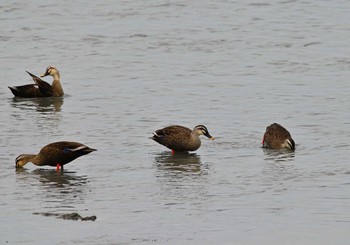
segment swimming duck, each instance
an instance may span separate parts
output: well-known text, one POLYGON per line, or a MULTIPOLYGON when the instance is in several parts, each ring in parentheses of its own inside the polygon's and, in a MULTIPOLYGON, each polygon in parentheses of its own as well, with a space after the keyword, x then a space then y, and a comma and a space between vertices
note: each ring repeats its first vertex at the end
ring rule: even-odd
POLYGON ((160 144, 165 146, 170 149, 171 149, 173 154, 177 151, 178 152, 195 151, 200 147, 201 143, 199 136, 203 135, 207 137, 212 140, 215 139, 209 133, 207 128, 203 125, 198 125, 192 130, 188 128, 181 126, 177 125, 173 125, 157 130, 153 134, 151 138, 160 144))
POLYGON ((285 148, 289 149, 293 151, 295 150, 295 143, 287 129, 284 128, 284 127, 277 123, 272 124, 266 128, 266 132, 264 134, 262 142, 262 147, 266 148, 279 149, 285 148))
POLYGON ((56 166, 57 172, 60 168, 63 172, 63 166, 68 163, 76 159, 77 158, 90 153, 97 150, 77 142, 60 141, 62 142, 57 142, 49 144, 43 147, 37 155, 33 154, 23 154, 19 155, 16 159, 16 168, 22 168, 27 162, 31 162, 38 166, 46 166, 44 165, 52 166, 56 166))
POLYGON ((40 77, 44 77, 49 75, 53 77, 52 85, 44 81, 38 77, 27 71, 26 71, 32 78, 35 84, 31 84, 19 86, 13 86, 9 88, 13 94, 17 97, 29 98, 40 97, 59 97, 64 95, 63 89, 60 82, 60 75, 58 70, 52 66, 48 66, 44 74, 40 75, 40 77))

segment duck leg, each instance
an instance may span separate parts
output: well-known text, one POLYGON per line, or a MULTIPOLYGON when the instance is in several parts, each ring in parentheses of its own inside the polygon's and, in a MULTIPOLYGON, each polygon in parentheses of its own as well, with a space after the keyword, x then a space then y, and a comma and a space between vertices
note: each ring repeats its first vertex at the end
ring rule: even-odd
POLYGON ((61 171, 63 171, 63 165, 62 165, 59 163, 57 163, 56 169, 57 173, 61 168, 61 171))

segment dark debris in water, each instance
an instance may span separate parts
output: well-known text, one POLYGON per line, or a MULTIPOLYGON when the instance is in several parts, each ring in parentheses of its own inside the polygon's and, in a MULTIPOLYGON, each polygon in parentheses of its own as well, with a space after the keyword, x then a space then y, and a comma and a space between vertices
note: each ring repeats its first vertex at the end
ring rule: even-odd
POLYGON ((34 212, 33 215, 38 215, 47 216, 54 216, 58 218, 60 218, 66 220, 73 220, 90 221, 94 221, 98 218, 95 216, 96 215, 83 217, 77 213, 73 212, 75 213, 60 214, 56 213, 44 212, 34 212))

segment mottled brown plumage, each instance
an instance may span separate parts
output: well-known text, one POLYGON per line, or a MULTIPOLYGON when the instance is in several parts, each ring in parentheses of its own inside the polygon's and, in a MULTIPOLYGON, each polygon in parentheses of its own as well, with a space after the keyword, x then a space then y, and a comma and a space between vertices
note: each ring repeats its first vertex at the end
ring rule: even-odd
POLYGON ((264 148, 280 149, 285 148, 292 150, 295 150, 295 143, 287 129, 284 128, 284 127, 277 123, 272 124, 266 128, 266 132, 264 134, 262 143, 264 148))
POLYGON ((192 130, 188 128, 182 126, 176 125, 172 125, 174 126, 169 126, 162 129, 157 130, 151 138, 160 144, 165 146, 170 149, 174 151, 193 151, 197 150, 200 146, 201 142, 199 138, 200 135, 204 135, 210 139, 215 140, 209 133, 206 127, 202 125, 198 125, 192 130))
POLYGON ((62 142, 57 142, 49 144, 43 147, 37 155, 33 154, 23 154, 19 155, 16 159, 16 167, 19 168, 24 166, 27 162, 31 162, 38 166, 46 166, 44 165, 53 166, 61 166, 63 171, 63 165, 64 165, 74 160, 79 157, 90 153, 96 150, 77 142, 60 141, 62 142))
POLYGON ((59 97, 64 95, 63 89, 60 82, 60 76, 59 72, 55 67, 49 66, 46 70, 44 74, 40 76, 43 77, 49 75, 53 77, 54 79, 51 85, 43 80, 27 71, 27 72, 32 78, 35 83, 36 84, 31 84, 19 86, 15 86, 9 87, 9 88, 13 94, 17 97, 29 98, 42 97, 59 97))

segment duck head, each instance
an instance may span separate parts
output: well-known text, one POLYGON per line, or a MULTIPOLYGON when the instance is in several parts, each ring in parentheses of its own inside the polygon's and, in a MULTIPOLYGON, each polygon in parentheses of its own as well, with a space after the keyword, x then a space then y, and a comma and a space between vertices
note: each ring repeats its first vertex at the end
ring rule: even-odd
POLYGON ((22 154, 18 156, 15 161, 16 162, 15 164, 16 168, 21 168, 27 163, 32 161, 35 156, 36 155, 28 154, 22 154))
POLYGON ((60 75, 59 76, 59 71, 57 70, 58 69, 52 66, 48 66, 45 72, 46 73, 41 74, 40 77, 44 77, 50 75, 50 76, 54 77, 55 80, 56 78, 59 79, 60 75))
POLYGON ((211 140, 214 140, 214 136, 213 138, 209 133, 207 128, 203 125, 197 125, 193 130, 194 133, 199 136, 202 135, 203 135, 207 137, 211 140))

